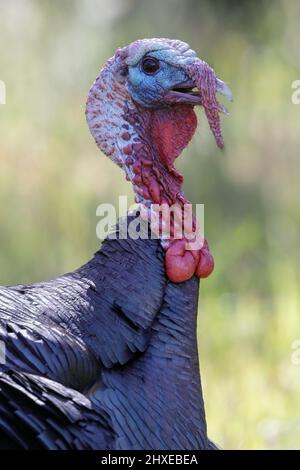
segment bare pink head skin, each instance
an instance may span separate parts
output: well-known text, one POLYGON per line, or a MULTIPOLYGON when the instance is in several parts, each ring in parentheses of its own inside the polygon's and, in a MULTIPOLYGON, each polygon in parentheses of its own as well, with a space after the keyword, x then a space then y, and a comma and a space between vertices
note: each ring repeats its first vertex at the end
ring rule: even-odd
MULTIPOLYGON (((174 162, 192 138, 197 126, 197 119, 193 109, 197 104, 203 107, 217 145, 222 148, 224 144, 220 124, 220 112, 226 112, 226 108, 217 101, 216 93, 220 92, 231 100, 232 96, 229 87, 216 77, 214 70, 205 62, 198 58, 195 52, 185 43, 178 40, 162 39, 155 39, 136 40, 128 46, 117 50, 114 56, 108 60, 90 90, 87 101, 86 110, 87 121, 92 134, 100 150, 125 171, 126 177, 133 185, 137 201, 151 210, 151 204, 166 204, 181 208, 188 202, 182 190, 183 178, 174 166, 174 162)), ((193 250, 187 249, 187 241, 184 237, 180 240, 174 239, 171 228, 171 237, 161 243, 166 250, 166 275, 172 282, 182 282, 195 275, 206 278, 213 270, 214 262, 206 241, 200 249, 193 250)))

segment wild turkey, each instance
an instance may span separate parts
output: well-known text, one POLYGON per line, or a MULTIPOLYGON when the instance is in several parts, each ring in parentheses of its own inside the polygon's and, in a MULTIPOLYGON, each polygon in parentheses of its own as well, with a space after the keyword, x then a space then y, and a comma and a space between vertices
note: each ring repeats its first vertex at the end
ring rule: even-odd
MULTIPOLYGON (((6 362, 0 368, 0 448, 91 449, 207 449, 215 447, 208 439, 199 371, 196 329, 199 277, 206 277, 214 267, 207 243, 194 250, 187 250, 188 239, 175 240, 173 231, 168 239, 122 239, 117 226, 115 236, 108 237, 92 260, 77 270, 53 280, 36 284, 0 288, 0 340, 6 345, 6 362)), ((216 77, 214 71, 183 42, 169 39, 147 39, 137 41, 117 51, 108 61, 90 90, 87 102, 87 119, 92 133, 100 149, 122 168, 133 185, 137 201, 141 203, 147 218, 152 209, 151 203, 163 203, 181 208, 187 202, 182 191, 183 177, 174 169, 173 162, 190 140, 197 126, 193 105, 202 104, 219 147, 223 145, 218 113, 225 109, 215 99, 216 90, 231 98, 230 89, 216 77)), ((136 220, 136 216, 127 216, 126 225, 136 220)), ((146 226, 150 233, 158 229, 150 224, 146 226)))

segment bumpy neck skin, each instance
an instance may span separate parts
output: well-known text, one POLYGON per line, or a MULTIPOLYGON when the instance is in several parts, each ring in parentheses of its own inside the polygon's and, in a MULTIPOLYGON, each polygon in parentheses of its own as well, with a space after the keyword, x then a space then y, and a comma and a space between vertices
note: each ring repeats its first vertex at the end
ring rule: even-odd
MULTIPOLYGON (((204 449, 208 447, 205 418, 200 379, 197 347, 196 326, 198 291, 198 280, 194 277, 186 283, 176 284, 169 283, 161 306, 151 329, 151 339, 146 351, 126 366, 126 372, 117 366, 102 373, 103 386, 96 394, 105 405, 112 418, 118 436, 116 445, 118 449, 204 449)), ((153 109, 142 108, 131 99, 126 86, 126 77, 121 52, 108 61, 93 85, 88 96, 86 113, 89 126, 99 148, 125 171, 127 179, 132 182, 137 201, 146 204, 177 203, 182 206, 186 201, 182 191, 183 178, 175 169, 173 163, 190 140, 196 128, 196 117, 191 106, 183 105, 153 109)))
POLYGON ((174 168, 174 162, 192 138, 197 125, 197 119, 192 105, 180 104, 173 106, 161 106, 157 108, 146 108, 134 102, 127 89, 127 70, 123 58, 124 50, 120 49, 105 65, 100 74, 92 86, 87 99, 86 114, 90 130, 98 146, 109 158, 123 169, 128 180, 132 182, 137 202, 141 203, 141 217, 150 221, 151 230, 160 240, 164 249, 169 251, 166 256, 166 275, 172 282, 182 282, 192 277, 195 272, 198 277, 207 277, 213 270, 214 262, 207 245, 205 246, 203 237, 197 226, 197 222, 194 216, 190 217, 186 210, 188 202, 182 190, 183 176, 174 168), (153 203, 161 208, 165 205, 172 208, 171 217, 157 216, 153 203), (187 239, 196 241, 196 246, 189 247, 187 252, 187 239), (200 260, 200 250, 203 246, 202 255, 200 260), (153 224, 153 215, 157 218, 153 224), (181 242, 174 246, 174 242, 181 242))
POLYGON ((114 58, 109 60, 94 83, 89 93, 87 102, 86 113, 91 132, 99 148, 113 161, 125 171, 127 179, 132 182, 136 197, 136 201, 144 203, 145 205, 166 203, 171 205, 177 202, 181 204, 187 202, 182 191, 183 176, 177 172, 173 165, 174 161, 186 146, 192 137, 197 125, 196 116, 191 106, 185 105, 178 105, 174 107, 165 107, 157 109, 149 109, 142 107, 133 101, 127 90, 124 69, 122 50, 114 58))

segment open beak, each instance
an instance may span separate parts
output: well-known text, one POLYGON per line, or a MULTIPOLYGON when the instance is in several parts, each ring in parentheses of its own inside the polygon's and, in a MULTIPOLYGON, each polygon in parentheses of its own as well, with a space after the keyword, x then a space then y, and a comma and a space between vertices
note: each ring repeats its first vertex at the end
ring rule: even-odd
MULTIPOLYGON (((201 91, 197 89, 193 81, 189 80, 185 82, 176 86, 167 92, 164 96, 164 101, 169 104, 174 104, 178 103, 194 105, 202 105, 201 91)), ((233 101, 233 96, 231 91, 228 85, 220 79, 216 79, 216 91, 226 97, 227 101, 233 101)), ((223 105, 219 103, 220 107, 225 109, 220 109, 221 112, 228 114, 227 109, 223 105)))
POLYGON ((216 98, 216 92, 220 93, 230 101, 233 99, 231 90, 227 84, 221 80, 217 78, 214 71, 206 62, 196 59, 194 63, 188 65, 185 69, 187 80, 168 91, 164 96, 165 103, 170 104, 187 104, 192 106, 199 105, 203 106, 211 129, 214 135, 217 145, 222 148, 224 145, 221 129, 219 113, 223 113, 228 114, 228 110, 223 104, 218 102, 216 98))
POLYGON ((200 91, 195 88, 195 84, 190 80, 186 82, 178 85, 177 85, 172 89, 167 92, 164 97, 164 101, 168 104, 175 104, 182 103, 180 104, 201 105, 202 103, 200 91))

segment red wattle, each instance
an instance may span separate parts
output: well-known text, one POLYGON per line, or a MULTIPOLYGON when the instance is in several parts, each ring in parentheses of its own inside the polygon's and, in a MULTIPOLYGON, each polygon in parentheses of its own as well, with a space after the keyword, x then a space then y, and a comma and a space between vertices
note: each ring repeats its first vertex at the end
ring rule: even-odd
POLYGON ((209 250, 204 248, 204 249, 200 251, 200 259, 195 273, 197 277, 201 278, 205 278, 209 276, 212 272, 214 268, 214 259, 209 250))
POLYGON ((191 251, 187 251, 185 248, 186 240, 179 240, 169 247, 166 253, 165 264, 166 268, 166 272, 168 279, 175 283, 180 283, 185 281, 189 279, 194 275, 195 271, 197 265, 196 260, 191 251))
POLYGON ((181 153, 193 136, 197 126, 197 117, 191 106, 187 105, 179 105, 175 107, 167 107, 156 110, 153 112, 151 125, 152 125, 151 133, 153 143, 159 155, 160 159, 169 170, 173 168, 174 161, 181 153))
POLYGON ((175 283, 183 282, 189 279, 194 275, 200 278, 206 278, 211 274, 214 268, 214 260, 209 250, 206 240, 204 246, 201 250, 186 250, 186 240, 182 240, 175 240, 171 246, 166 251, 165 263, 167 276, 169 280, 175 283))

